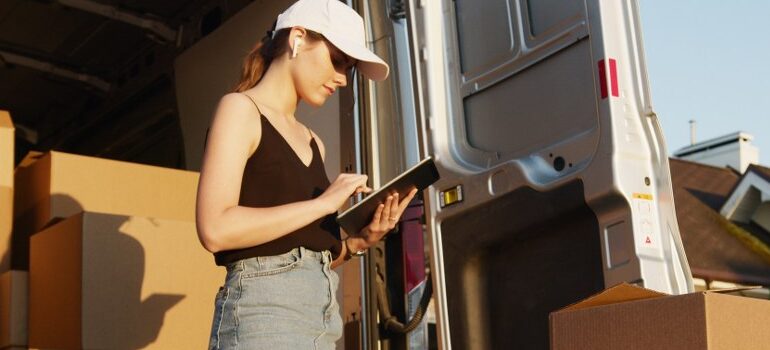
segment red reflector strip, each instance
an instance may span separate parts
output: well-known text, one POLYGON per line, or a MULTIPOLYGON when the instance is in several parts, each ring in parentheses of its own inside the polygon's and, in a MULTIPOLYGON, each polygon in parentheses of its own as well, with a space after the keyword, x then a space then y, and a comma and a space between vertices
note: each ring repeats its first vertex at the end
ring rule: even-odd
POLYGON ((420 219, 423 215, 423 202, 415 200, 403 213, 400 225, 402 240, 405 295, 407 295, 421 283, 426 278, 425 267, 425 258, 423 232, 423 228, 420 219))
POLYGON ((401 222, 402 241, 403 247, 403 261, 405 285, 405 294, 407 294, 419 285, 426 277, 425 270, 425 265, 423 233, 422 224, 417 220, 401 222))
MULTIPOLYGON (((615 59, 608 59, 609 67, 609 71, 610 79, 609 83, 610 91, 613 97, 619 97, 619 87, 617 75, 617 65, 615 59)), ((598 71, 600 82, 600 88, 601 98, 603 99, 608 97, 608 87, 606 67, 604 58, 598 62, 598 71)))
POLYGON ((620 97, 619 96, 618 80, 617 75, 616 60, 614 59, 609 59, 610 78, 611 86, 611 90, 612 96, 616 97, 620 97))
POLYGON ((608 97, 606 75, 605 62, 603 59, 598 62, 598 71, 600 82, 601 98, 604 99, 608 97))

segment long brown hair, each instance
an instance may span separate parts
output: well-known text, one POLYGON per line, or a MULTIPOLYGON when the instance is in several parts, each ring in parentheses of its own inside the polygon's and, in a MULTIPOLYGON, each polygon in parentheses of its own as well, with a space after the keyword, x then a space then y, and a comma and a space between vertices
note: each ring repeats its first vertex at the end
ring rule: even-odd
MULTIPOLYGON (((275 32, 275 36, 268 35, 262 38, 245 57, 243 63, 240 80, 233 90, 235 92, 242 92, 255 86, 261 79, 273 60, 287 52, 289 48, 288 43, 288 38, 292 28, 285 28, 275 32)), ((307 37, 314 41, 324 40, 322 35, 306 29, 307 37)))

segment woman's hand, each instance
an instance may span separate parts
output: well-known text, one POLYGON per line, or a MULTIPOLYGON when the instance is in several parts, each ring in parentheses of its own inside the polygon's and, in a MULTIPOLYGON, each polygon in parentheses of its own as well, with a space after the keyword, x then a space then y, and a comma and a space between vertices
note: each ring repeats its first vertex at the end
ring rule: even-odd
POLYGON ((317 199, 324 207, 326 212, 330 214, 336 212, 352 195, 360 193, 368 193, 372 191, 372 189, 366 186, 367 179, 366 175, 342 173, 335 180, 317 199))
POLYGON ((360 249, 371 247, 379 241, 389 232, 393 229, 408 205, 417 193, 417 189, 413 188, 406 197, 399 201, 399 194, 395 192, 387 197, 386 201, 378 206, 374 214, 372 221, 359 233, 358 237, 363 239, 364 247, 356 247, 360 249))

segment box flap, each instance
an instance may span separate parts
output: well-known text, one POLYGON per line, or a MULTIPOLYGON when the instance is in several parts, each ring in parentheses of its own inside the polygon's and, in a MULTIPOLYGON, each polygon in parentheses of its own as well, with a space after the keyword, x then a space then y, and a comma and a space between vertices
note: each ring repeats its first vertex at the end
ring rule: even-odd
POLYGON ((716 289, 703 291, 704 294, 711 293, 717 293, 724 294, 742 291, 757 289, 762 288, 762 286, 743 286, 741 287, 737 287, 720 289, 716 289))
POLYGON ((45 153, 44 152, 34 151, 29 151, 17 166, 16 169, 28 167, 29 165, 33 164, 43 157, 45 153))
POLYGON ((583 309, 592 307, 636 300, 650 299, 659 297, 668 296, 667 294, 643 288, 623 282, 623 283, 616 285, 576 303, 572 304, 557 311, 562 311, 583 309))

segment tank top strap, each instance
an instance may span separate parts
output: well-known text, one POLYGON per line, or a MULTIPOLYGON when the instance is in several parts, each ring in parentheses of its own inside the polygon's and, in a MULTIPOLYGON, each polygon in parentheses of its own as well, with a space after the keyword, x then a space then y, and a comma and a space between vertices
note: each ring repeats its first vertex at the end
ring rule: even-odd
MULTIPOLYGON (((253 98, 253 97, 247 94, 241 92, 240 94, 241 94, 249 98, 254 105, 261 117, 263 115, 256 102, 253 98)), ((311 129, 303 124, 303 125, 307 131, 312 140, 314 140, 315 139, 311 129)))
POLYGON ((256 102, 253 98, 253 97, 247 94, 241 92, 238 94, 241 94, 249 98, 254 105, 261 117, 262 113, 256 102))

